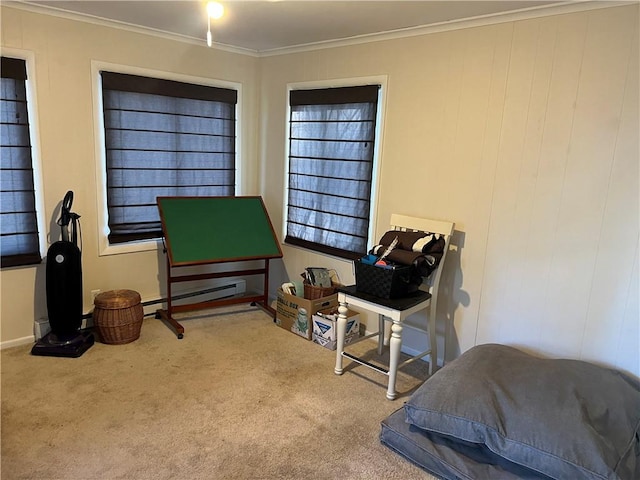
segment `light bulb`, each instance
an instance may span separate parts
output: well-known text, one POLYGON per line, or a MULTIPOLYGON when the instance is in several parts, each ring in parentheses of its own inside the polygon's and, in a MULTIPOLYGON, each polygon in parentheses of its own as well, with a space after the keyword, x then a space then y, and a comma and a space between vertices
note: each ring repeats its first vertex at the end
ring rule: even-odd
POLYGON ((212 45, 212 35, 210 30, 208 31, 207 32, 207 43, 208 47, 211 47, 212 45))
POLYGON ((209 17, 215 19, 220 19, 224 14, 224 9, 223 5, 217 2, 211 1, 207 3, 207 12, 209 17))

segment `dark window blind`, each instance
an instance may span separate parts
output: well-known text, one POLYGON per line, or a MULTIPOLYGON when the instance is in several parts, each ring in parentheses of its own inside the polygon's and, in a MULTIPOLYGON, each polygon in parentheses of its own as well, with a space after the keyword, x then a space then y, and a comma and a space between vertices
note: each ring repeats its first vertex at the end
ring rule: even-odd
POLYGON ((290 119, 289 184, 286 243, 345 258, 354 258, 366 252, 369 226, 378 93, 379 85, 307 90, 294 90, 290 92, 290 119))
POLYGON ((236 143, 236 117, 237 91, 229 89, 102 71, 102 82, 106 159, 109 243, 117 243, 161 237, 162 231, 156 200, 157 196, 231 196, 235 194, 236 143))
POLYGON ((32 156, 27 105, 26 83, 27 77, 26 64, 25 60, 6 57, 1 57, 0 74, 0 203, 0 247, 2 268, 41 263, 41 256, 38 232, 32 156))

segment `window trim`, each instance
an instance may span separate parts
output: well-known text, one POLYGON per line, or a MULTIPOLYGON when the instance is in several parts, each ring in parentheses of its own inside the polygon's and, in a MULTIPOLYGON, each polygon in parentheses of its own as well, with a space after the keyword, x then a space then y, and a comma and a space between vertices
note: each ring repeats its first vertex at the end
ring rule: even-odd
POLYGON ((44 183, 42 176, 43 172, 41 157, 40 138, 37 95, 37 78, 35 53, 31 51, 2 46, 2 55, 25 61, 27 73, 26 89, 27 101, 27 110, 29 118, 29 132, 31 144, 32 169, 33 173, 36 215, 41 262, 33 264, 17 265, 13 267, 6 267, 2 270, 24 268, 31 268, 38 267, 47 255, 47 240, 49 236, 47 227, 45 206, 44 183))
POLYGON ((237 195, 242 195, 243 173, 245 167, 241 150, 242 102, 242 84, 240 83, 162 71, 92 60, 91 65, 95 147, 95 166, 97 226, 98 244, 98 256, 104 256, 147 251, 154 251, 162 247, 162 238, 114 244, 109 244, 108 236, 107 183, 104 121, 102 97, 102 78, 100 74, 101 70, 117 73, 150 77, 208 86, 232 89, 237 90, 236 119, 236 138, 235 142, 236 156, 235 189, 237 195))
MULTIPOLYGON (((376 138, 373 155, 373 167, 372 171, 370 216, 367 245, 367 249, 372 248, 377 224, 377 216, 379 199, 378 180, 381 172, 384 131, 384 123, 386 108, 386 96, 388 79, 387 75, 346 78, 316 81, 288 83, 285 96, 286 114, 285 139, 284 174, 284 192, 282 202, 282 239, 286 238, 287 230, 289 187, 289 180, 290 129, 291 109, 289 100, 291 90, 310 89, 321 89, 360 86, 374 84, 379 84, 375 137, 376 138)), ((300 249, 319 255, 329 256, 341 261, 350 262, 350 260, 324 252, 314 250, 290 243, 285 243, 288 247, 300 249)))

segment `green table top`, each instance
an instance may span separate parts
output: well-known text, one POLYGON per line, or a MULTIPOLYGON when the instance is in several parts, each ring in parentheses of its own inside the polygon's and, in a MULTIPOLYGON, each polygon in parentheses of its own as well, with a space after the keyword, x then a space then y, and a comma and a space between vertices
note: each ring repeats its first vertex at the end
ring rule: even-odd
POLYGON ((282 252, 261 197, 158 197, 157 200, 171 266, 189 265, 257 259, 282 258, 282 252))

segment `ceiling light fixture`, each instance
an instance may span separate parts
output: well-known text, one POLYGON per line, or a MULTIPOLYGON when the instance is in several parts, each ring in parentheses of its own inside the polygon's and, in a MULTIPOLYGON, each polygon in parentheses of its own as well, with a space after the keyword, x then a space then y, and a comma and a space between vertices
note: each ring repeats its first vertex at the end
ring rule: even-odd
POLYGON ((207 44, 210 48, 212 45, 211 22, 211 19, 220 19, 224 14, 224 9, 223 5, 217 2, 213 1, 209 1, 206 6, 207 10, 208 27, 207 34, 207 44))

